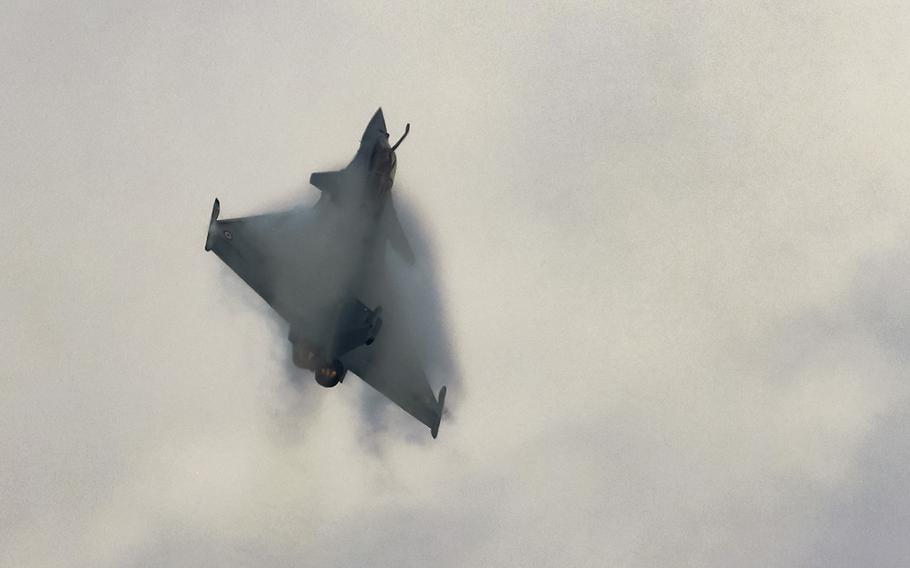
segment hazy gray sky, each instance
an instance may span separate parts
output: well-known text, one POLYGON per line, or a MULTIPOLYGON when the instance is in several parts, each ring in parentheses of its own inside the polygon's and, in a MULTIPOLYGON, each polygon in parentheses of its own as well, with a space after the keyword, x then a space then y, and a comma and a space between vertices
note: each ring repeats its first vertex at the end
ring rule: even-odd
POLYGON ((530 6, 447 5, 308 6, 298 3, 48 3, 7 1, 0 12, 0 222, 7 246, 0 256, 0 565, 7 566, 820 566, 905 566, 910 560, 910 389, 907 366, 910 349, 909 145, 910 8, 807 1, 792 9, 754 3, 530 6), (366 121, 380 104, 393 134, 411 122, 413 131, 400 150, 396 191, 429 236, 462 379, 447 397, 452 413, 432 444, 424 426, 392 408, 375 434, 361 412, 369 388, 355 379, 332 391, 288 383, 286 334, 248 289, 203 247, 212 198, 219 196, 224 217, 241 216, 315 198, 307 176, 350 160, 366 121))

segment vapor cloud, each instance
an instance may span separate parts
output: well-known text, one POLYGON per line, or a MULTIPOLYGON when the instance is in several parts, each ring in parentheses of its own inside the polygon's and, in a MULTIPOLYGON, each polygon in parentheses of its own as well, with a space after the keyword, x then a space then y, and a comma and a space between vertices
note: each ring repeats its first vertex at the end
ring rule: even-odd
POLYGON ((908 117, 905 108, 910 10, 817 2, 782 8, 749 4, 512 9, 468 4, 442 11, 402 6, 340 6, 313 13, 302 7, 249 8, 161 3, 141 7, 102 3, 70 8, 15 1, 0 20, 2 226, 8 242, 0 261, 0 310, 7 325, 0 346, 0 564, 19 566, 299 565, 456 566, 898 566, 907 558, 907 328, 908 117), (287 331, 266 315, 254 294, 201 248, 212 197, 219 196, 229 216, 286 208, 316 195, 301 185, 311 171, 334 169, 352 154, 366 117, 381 104, 391 129, 413 124, 399 157, 396 187, 414 241, 431 243, 428 288, 450 338, 428 338, 461 381, 448 395, 453 411, 434 444, 404 412, 383 412, 379 436, 363 417, 370 387, 346 380, 342 390, 309 388, 287 381, 287 331))

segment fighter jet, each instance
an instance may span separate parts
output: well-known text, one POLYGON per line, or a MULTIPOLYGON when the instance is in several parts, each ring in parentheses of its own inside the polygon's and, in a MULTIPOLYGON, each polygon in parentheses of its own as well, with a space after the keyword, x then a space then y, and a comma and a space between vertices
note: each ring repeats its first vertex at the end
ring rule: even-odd
POLYGON ((219 221, 220 203, 215 198, 204 250, 214 252, 288 323, 293 365, 312 372, 317 383, 329 389, 343 382, 349 370, 429 428, 436 439, 442 416, 447 388, 443 385, 435 397, 423 368, 408 338, 416 335, 397 309, 383 311, 382 303, 395 307, 398 293, 387 272, 388 254, 397 254, 407 265, 415 262, 414 253, 399 222, 392 196, 397 160, 395 151, 409 133, 409 123, 399 141, 391 146, 381 107, 369 121, 352 162, 339 171, 312 173, 309 183, 323 192, 314 207, 219 221))

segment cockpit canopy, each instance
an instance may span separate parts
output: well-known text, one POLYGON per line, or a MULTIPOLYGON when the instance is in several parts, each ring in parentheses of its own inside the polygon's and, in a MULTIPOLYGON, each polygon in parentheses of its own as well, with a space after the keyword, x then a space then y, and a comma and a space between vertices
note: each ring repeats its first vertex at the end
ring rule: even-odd
POLYGON ((371 170, 376 175, 387 178, 390 182, 394 180, 397 164, 397 159, 394 151, 387 146, 381 145, 377 145, 375 150, 371 159, 371 170))

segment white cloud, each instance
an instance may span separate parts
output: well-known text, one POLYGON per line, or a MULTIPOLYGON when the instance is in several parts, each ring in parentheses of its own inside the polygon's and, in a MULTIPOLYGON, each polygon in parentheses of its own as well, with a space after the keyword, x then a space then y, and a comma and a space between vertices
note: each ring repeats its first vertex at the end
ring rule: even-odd
POLYGON ((180 7, 163 3, 134 12, 100 4, 69 13, 57 8, 12 5, 2 25, 3 117, 0 220, 8 235, 0 304, 8 326, 0 348, 0 462, 0 563, 15 565, 474 565, 773 566, 897 563, 907 550, 890 529, 906 515, 906 480, 892 455, 905 456, 906 251, 907 119, 901 103, 910 84, 905 66, 907 11, 879 9, 712 7, 507 10, 466 5, 449 12, 389 5, 367 13, 349 6, 318 14, 299 8, 180 7), (348 160, 367 117, 382 104, 391 129, 413 124, 399 157, 399 192, 434 245, 436 277, 463 379, 448 394, 452 412, 432 444, 421 426, 390 407, 377 435, 363 419, 369 388, 355 381, 329 391, 286 382, 286 334, 239 281, 202 249, 209 205, 216 195, 233 217, 311 198, 305 176, 348 160))

